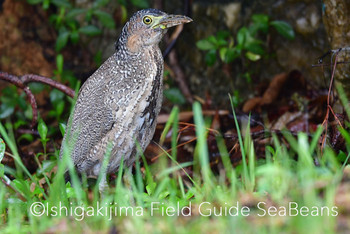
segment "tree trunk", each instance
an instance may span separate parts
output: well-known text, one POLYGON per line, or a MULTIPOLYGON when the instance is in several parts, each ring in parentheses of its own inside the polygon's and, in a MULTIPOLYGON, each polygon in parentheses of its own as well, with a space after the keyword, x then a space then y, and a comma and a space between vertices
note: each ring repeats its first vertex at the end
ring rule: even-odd
MULTIPOLYGON (((323 21, 328 35, 328 39, 331 45, 331 49, 335 49, 347 47, 350 47, 350 0, 323 0, 323 21)), ((344 88, 348 97, 350 96, 350 52, 348 51, 339 52, 338 61, 344 61, 348 63, 343 64, 339 64, 336 69, 335 77, 337 80, 344 88)))

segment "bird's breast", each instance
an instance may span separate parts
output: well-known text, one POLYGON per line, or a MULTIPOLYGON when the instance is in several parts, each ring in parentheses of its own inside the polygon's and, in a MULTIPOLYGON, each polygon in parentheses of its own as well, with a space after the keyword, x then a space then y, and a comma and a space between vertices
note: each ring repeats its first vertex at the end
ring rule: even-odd
POLYGON ((120 139, 124 136, 126 136, 132 141, 137 140, 143 149, 146 147, 153 136, 157 117, 161 108, 162 96, 163 58, 159 49, 144 51, 141 57, 132 59, 131 61, 117 61, 118 73, 122 75, 119 79, 119 84, 112 88, 117 95, 117 97, 112 98, 115 103, 115 116, 117 123, 114 128, 115 133, 114 137, 118 147, 122 148, 125 143, 125 139, 120 139))

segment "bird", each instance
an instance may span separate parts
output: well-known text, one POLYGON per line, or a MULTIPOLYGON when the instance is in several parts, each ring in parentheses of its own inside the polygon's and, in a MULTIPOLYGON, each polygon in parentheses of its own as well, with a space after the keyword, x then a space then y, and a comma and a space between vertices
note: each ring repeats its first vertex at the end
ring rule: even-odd
MULTIPOLYGON (((192 18, 182 15, 171 15, 156 9, 143 9, 133 14, 123 27, 120 35, 115 45, 115 51, 83 84, 78 93, 75 105, 69 117, 66 131, 63 138, 59 156, 62 161, 64 153, 69 155, 78 174, 85 173, 87 177, 93 177, 97 178, 102 171, 104 157, 109 153, 109 160, 106 170, 107 174, 118 171, 122 159, 125 167, 131 168, 136 159, 137 152, 143 152, 152 139, 154 134, 158 115, 161 108, 163 93, 163 77, 164 63, 159 43, 170 27, 191 22, 192 18)), ((101 193, 108 185, 105 177, 100 181, 99 188, 101 193)))

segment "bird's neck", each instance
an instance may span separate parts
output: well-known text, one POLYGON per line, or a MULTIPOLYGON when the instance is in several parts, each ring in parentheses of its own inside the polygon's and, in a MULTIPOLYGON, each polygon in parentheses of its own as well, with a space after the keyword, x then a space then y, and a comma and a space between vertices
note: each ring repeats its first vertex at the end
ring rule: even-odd
POLYGON ((127 34, 128 23, 127 23, 122 30, 122 31, 118 40, 115 47, 116 49, 116 53, 117 59, 122 61, 126 61, 129 59, 133 59, 140 58, 149 51, 160 52, 159 46, 158 43, 150 45, 144 46, 146 45, 141 45, 137 42, 141 39, 136 36, 131 36, 127 34))
POLYGON ((159 48, 158 44, 151 45, 140 48, 141 49, 137 51, 133 51, 129 50, 126 44, 119 40, 117 44, 116 45, 116 59, 118 60, 127 62, 129 60, 135 61, 136 59, 140 59, 146 55, 150 51, 156 52, 156 53, 160 52, 160 48, 159 48))

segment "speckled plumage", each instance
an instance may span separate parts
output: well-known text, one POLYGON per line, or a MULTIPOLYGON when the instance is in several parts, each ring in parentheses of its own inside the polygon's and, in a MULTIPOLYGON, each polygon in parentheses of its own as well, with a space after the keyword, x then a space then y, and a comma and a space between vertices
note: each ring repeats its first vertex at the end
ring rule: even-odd
POLYGON ((99 175, 104 156, 107 150, 107 145, 112 149, 107 173, 115 172, 118 168, 123 155, 126 166, 131 166, 135 160, 137 149, 135 141, 137 141, 143 150, 148 146, 154 134, 156 123, 156 119, 161 108, 163 87, 162 81, 163 73, 163 59, 158 44, 168 28, 177 24, 191 22, 189 18, 181 16, 170 16, 165 13, 154 9, 147 9, 135 13, 124 27, 116 46, 116 52, 102 64, 94 74, 90 76, 80 89, 74 110, 69 119, 72 128, 68 128, 63 140, 60 157, 62 158, 64 149, 69 152, 75 166, 79 173, 85 173, 89 176, 95 177, 99 175), (144 23, 145 15, 154 17, 154 21, 160 19, 158 25, 149 26, 144 23), (167 22, 162 18, 167 18, 167 22), (178 22, 173 19, 177 18, 178 22))

